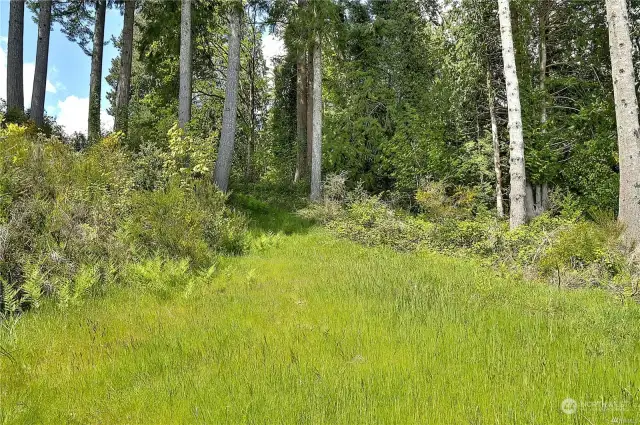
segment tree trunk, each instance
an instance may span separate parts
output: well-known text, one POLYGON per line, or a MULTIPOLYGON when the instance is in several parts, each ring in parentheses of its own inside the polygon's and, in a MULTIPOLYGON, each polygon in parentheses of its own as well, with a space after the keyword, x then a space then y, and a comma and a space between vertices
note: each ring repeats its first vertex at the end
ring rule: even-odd
POLYGON ((242 9, 238 6, 234 6, 230 13, 229 18, 230 22, 229 27, 228 52, 228 66, 220 143, 218 153, 215 169, 215 183, 223 192, 227 192, 233 154, 236 128, 237 106, 237 89, 239 76, 240 60, 240 38, 242 9))
POLYGON ((38 35, 33 85, 31 103, 30 117, 35 123, 38 128, 44 126, 44 111, 46 91, 46 86, 48 66, 49 46, 51 23, 51 18, 52 0, 40 0, 39 4, 38 27, 38 35))
POLYGON ((133 48, 133 39, 135 11, 135 0, 125 0, 124 20, 122 34, 122 44, 120 58, 120 66, 116 97, 116 104, 115 131, 127 131, 128 123, 128 108, 130 96, 130 88, 133 48))
POLYGON ((502 47, 508 109, 510 144, 510 227, 513 229, 525 223, 527 215, 525 206, 526 190, 526 179, 522 122, 518 80, 516 70, 516 65, 510 14, 509 0, 498 0, 502 47))
POLYGON ((627 6, 626 0, 606 0, 607 17, 609 29, 609 41, 611 58, 615 105, 618 141, 620 177, 619 200, 619 221, 625 225, 625 237, 631 243, 636 243, 640 241, 640 128, 638 116, 638 103, 635 90, 635 81, 627 6))
POLYGON ((252 26, 252 45, 249 73, 250 71, 250 127, 249 140, 247 141, 245 177, 247 182, 252 181, 252 150, 255 143, 256 129, 256 86, 255 82, 256 74, 257 43, 256 32, 257 6, 254 5, 253 9, 252 26))
POLYGON ((298 181, 304 176, 307 160, 306 156, 307 150, 307 77, 306 56, 304 51, 299 53, 297 61, 297 88, 296 92, 297 104, 296 138, 297 154, 297 164, 294 178, 294 182, 298 181))
POLYGON ((504 217, 504 212, 502 188, 501 156, 495 107, 495 102, 491 82, 491 75, 490 71, 487 71, 487 77, 488 99, 491 125, 491 129, 493 152, 494 171, 496 176, 496 184, 495 189, 497 213, 500 218, 504 217))
POLYGON ((191 0, 182 0, 181 7, 181 25, 180 48, 179 93, 179 102, 178 123, 180 128, 184 128, 186 124, 190 121, 191 115, 192 91, 192 44, 191 21, 191 0))
POLYGON ((307 53, 307 60, 306 73, 307 81, 306 92, 307 96, 306 103, 307 110, 306 114, 306 136, 307 140, 306 163, 306 169, 311 170, 312 149, 313 143, 313 68, 313 50, 309 49, 307 53))
POLYGON ((7 110, 22 113, 24 112, 23 62, 24 17, 25 0, 10 0, 10 12, 7 47, 7 110))
POLYGON ((310 199, 318 202, 321 198, 321 180, 322 174, 321 170, 322 156, 322 51, 319 36, 314 43, 313 56, 313 119, 312 134, 313 132, 312 145, 311 174, 311 188, 310 199))
POLYGON ((106 0, 97 0, 96 5, 96 17, 94 30, 93 47, 91 65, 89 102, 88 133, 88 139, 93 142, 97 141, 101 136, 100 112, 101 98, 102 69, 106 10, 106 0))
POLYGON ((541 109, 541 123, 543 127, 547 120, 546 91, 546 79, 547 57, 546 28, 547 15, 546 2, 541 1, 539 5, 539 57, 539 89, 542 96, 541 109))

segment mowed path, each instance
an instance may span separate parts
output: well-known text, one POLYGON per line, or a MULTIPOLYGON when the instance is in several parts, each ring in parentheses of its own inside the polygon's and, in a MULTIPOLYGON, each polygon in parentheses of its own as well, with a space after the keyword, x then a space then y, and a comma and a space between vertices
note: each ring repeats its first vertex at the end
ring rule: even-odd
POLYGON ((313 228, 288 236, 266 238, 247 256, 222 259, 216 272, 191 284, 177 285, 171 292, 148 290, 134 284, 64 310, 49 306, 14 323, 6 321, 0 337, 0 424, 572 424, 602 424, 622 420, 640 422, 640 308, 597 290, 571 291, 502 278, 472 262, 430 254, 403 254, 384 249, 366 248, 335 238, 323 230, 313 228), (567 397, 577 401, 578 411, 570 416, 560 406, 567 397))

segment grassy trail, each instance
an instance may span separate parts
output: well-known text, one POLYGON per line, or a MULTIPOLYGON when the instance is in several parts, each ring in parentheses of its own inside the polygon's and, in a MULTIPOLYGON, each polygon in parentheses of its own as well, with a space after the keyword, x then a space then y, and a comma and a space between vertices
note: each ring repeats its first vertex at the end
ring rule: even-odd
POLYGON ((504 280, 468 261, 429 254, 401 254, 385 249, 365 248, 334 238, 321 229, 293 226, 289 236, 266 238, 248 256, 223 259, 216 274, 201 285, 184 287, 164 296, 132 286, 63 311, 50 305, 13 323, 5 323, 0 336, 0 424, 516 424, 581 424, 640 423, 640 308, 633 304, 624 305, 598 290, 565 291, 550 287, 504 280), (578 401, 578 411, 570 416, 561 411, 561 402, 569 397, 578 401))

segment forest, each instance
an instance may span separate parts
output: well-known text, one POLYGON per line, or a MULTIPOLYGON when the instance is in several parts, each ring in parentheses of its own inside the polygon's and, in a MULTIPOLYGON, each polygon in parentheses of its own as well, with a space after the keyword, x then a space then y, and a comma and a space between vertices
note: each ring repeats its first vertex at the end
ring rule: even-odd
POLYGON ((640 423, 640 111, 640 0, 9 0, 6 45, 6 98, 0 100, 0 424, 355 423, 575 424, 640 423), (52 36, 59 32, 90 61, 86 132, 70 131, 49 108, 52 36), (25 53, 35 52, 32 82, 27 76, 25 53), (284 46, 275 56, 265 54, 275 39, 284 46), (112 37, 106 29, 116 16, 120 33, 112 37), (113 46, 117 54, 109 64, 104 46, 113 46), (24 35, 31 18, 38 33, 24 35), (114 119, 113 129, 105 120, 104 110, 114 119))

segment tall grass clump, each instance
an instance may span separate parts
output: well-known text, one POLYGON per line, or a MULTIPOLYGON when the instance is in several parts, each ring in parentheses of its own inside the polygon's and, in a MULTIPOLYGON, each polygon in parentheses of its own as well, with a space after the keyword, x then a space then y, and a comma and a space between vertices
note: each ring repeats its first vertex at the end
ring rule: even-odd
MULTIPOLYGON (((156 257, 179 261, 185 259, 191 268, 210 267, 217 252, 240 253, 244 248, 245 221, 242 217, 226 206, 226 197, 204 178, 180 164, 170 149, 150 148, 133 153, 122 147, 119 134, 113 134, 82 151, 76 151, 56 138, 32 134, 26 128, 11 124, 0 130, 0 313, 15 313, 37 305, 45 298, 52 298, 62 305, 78 302, 86 294, 103 292, 109 284, 120 282, 124 264, 156 257)), ((178 159, 198 165, 188 151, 178 159)))

